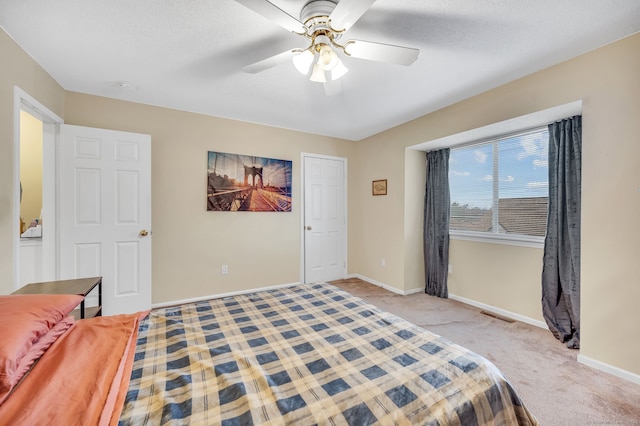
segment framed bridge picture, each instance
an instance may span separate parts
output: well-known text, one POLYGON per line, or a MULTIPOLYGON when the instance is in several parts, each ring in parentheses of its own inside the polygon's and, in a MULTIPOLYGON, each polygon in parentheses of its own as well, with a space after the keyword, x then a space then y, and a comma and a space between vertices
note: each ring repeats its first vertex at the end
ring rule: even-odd
POLYGON ((292 161, 209 151, 208 156, 207 185, 207 211, 291 212, 292 204, 292 161))

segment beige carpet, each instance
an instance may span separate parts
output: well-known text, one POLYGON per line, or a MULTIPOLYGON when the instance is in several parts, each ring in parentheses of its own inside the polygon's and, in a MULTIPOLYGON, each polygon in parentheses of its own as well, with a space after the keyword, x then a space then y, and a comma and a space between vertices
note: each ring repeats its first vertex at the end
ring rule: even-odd
POLYGON ((429 296, 422 293, 406 296, 401 296, 356 278, 332 283, 381 308, 470 349, 490 360, 501 370, 542 425, 640 425, 640 385, 630 382, 578 363, 576 359, 578 351, 568 349, 553 337, 549 331, 516 321, 511 323, 482 314, 479 309, 456 301, 429 296))

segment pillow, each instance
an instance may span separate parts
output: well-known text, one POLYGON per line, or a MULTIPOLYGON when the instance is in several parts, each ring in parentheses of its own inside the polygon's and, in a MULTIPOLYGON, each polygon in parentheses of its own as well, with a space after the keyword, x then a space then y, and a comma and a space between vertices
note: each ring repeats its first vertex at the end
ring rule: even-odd
POLYGON ((27 355, 34 345, 53 328, 77 306, 82 302, 84 296, 76 295, 25 294, 0 296, 0 336, 2 336, 0 344, 0 404, 36 358, 29 361, 27 355))
POLYGON ((48 348, 74 324, 75 320, 74 316, 68 316, 60 321, 49 331, 34 343, 19 363, 14 371, 12 376, 7 376, 7 382, 11 384, 11 388, 4 392, 0 389, 0 406, 3 402, 11 393, 12 389, 18 385, 35 362, 46 352, 48 348))

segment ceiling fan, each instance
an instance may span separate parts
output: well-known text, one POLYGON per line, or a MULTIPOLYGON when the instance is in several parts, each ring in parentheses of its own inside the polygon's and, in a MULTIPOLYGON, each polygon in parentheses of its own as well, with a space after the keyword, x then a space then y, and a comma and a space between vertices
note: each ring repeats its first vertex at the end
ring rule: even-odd
POLYGON ((288 50, 244 67, 245 72, 254 74, 291 60, 298 71, 314 82, 324 83, 328 95, 338 93, 341 89, 338 80, 349 71, 340 58, 339 52, 345 56, 381 62, 398 64, 407 66, 412 64, 417 58, 419 53, 418 49, 375 42, 358 40, 341 41, 345 33, 371 6, 376 0, 341 0, 337 3, 333 0, 311 0, 302 9, 298 20, 267 0, 235 0, 239 3, 290 31, 309 39, 307 47, 288 50))

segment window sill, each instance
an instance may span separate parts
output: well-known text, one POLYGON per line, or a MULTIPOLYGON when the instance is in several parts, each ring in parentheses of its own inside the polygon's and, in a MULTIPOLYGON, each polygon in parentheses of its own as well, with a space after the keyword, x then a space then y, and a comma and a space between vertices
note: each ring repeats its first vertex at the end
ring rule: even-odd
POLYGON ((450 231, 450 238, 456 240, 460 240, 477 242, 495 244, 499 244, 544 249, 544 237, 535 237, 520 235, 497 234, 477 233, 476 232, 450 231))

